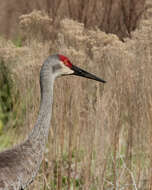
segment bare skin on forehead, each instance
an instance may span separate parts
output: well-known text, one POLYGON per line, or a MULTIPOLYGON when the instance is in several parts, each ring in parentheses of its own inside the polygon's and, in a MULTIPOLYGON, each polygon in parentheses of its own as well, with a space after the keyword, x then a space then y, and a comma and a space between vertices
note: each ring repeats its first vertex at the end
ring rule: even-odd
POLYGON ((71 68, 72 67, 72 63, 70 61, 66 56, 62 55, 59 54, 59 58, 67 67, 71 68))

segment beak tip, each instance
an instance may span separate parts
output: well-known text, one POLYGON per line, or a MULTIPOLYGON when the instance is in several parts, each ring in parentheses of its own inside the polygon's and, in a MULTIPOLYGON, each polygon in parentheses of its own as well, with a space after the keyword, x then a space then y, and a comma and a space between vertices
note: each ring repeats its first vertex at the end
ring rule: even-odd
POLYGON ((77 67, 73 65, 72 64, 72 68, 71 69, 75 72, 72 74, 79 76, 87 78, 98 81, 104 83, 108 82, 92 74, 87 72, 88 71, 82 70, 82 69, 77 67))
POLYGON ((104 80, 100 81, 103 83, 107 83, 108 82, 104 80))

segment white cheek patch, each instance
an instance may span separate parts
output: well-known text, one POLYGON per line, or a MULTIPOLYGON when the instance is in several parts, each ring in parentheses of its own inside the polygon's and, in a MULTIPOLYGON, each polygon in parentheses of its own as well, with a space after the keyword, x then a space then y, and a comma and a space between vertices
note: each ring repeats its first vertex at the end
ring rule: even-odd
POLYGON ((70 74, 74 73, 74 71, 70 69, 70 68, 66 66, 62 63, 61 65, 62 67, 62 74, 70 74))

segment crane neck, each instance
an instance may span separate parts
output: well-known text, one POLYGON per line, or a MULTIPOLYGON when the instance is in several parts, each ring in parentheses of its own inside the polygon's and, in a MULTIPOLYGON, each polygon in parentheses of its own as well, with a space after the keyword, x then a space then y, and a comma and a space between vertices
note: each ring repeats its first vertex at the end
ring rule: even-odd
POLYGON ((48 139, 48 135, 50 126, 52 112, 53 94, 54 79, 53 73, 47 72, 41 72, 40 81, 41 95, 40 106, 37 120, 35 125, 31 133, 28 138, 28 140, 32 145, 33 148, 40 151, 41 151, 42 154, 45 148, 45 145, 48 139))

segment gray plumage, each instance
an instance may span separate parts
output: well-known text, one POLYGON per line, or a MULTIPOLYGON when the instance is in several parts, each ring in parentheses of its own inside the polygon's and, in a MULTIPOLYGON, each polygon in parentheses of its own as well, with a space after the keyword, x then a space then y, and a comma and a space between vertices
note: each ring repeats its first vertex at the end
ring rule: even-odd
POLYGON ((22 144, 16 145, 13 149, 6 150, 0 153, 0 190, 20 190, 24 189, 32 182, 38 171, 43 158, 46 142, 47 142, 50 125, 52 109, 53 95, 53 87, 55 78, 62 75, 66 75, 73 74, 86 77, 91 79, 100 81, 101 82, 106 82, 101 79, 72 65, 70 61, 65 57, 61 55, 52 55, 54 56, 49 56, 42 66, 40 73, 40 80, 41 96, 40 107, 38 117, 35 125, 33 129, 26 140, 22 144), (67 60, 69 65, 67 67, 67 60))
POLYGON ((44 63, 41 70, 40 75, 41 97, 40 108, 38 118, 34 128, 29 136, 25 141, 25 142, 11 149, 0 153, 0 190, 15 190, 24 189, 27 185, 31 183, 38 171, 42 160, 46 142, 47 140, 50 125, 51 115, 52 109, 53 87, 55 76, 53 73, 53 67, 58 59, 57 55, 48 58, 44 63))

